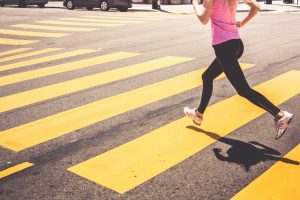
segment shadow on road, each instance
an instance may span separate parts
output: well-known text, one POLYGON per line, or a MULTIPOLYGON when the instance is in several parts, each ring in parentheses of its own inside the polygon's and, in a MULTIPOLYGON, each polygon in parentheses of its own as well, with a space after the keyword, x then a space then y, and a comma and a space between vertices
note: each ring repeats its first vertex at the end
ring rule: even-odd
POLYGON ((269 160, 276 161, 280 161, 288 164, 299 165, 300 163, 291 159, 285 158, 280 157, 281 153, 271 148, 259 143, 254 141, 246 142, 241 141, 229 138, 219 136, 218 134, 206 131, 201 129, 194 126, 187 126, 188 129, 191 129, 201 133, 203 133, 212 138, 218 141, 231 146, 227 151, 227 156, 222 155, 221 152, 222 150, 218 148, 214 148, 213 151, 216 157, 220 160, 238 164, 244 167, 246 171, 249 171, 251 166, 258 164, 259 162, 263 162, 269 160))

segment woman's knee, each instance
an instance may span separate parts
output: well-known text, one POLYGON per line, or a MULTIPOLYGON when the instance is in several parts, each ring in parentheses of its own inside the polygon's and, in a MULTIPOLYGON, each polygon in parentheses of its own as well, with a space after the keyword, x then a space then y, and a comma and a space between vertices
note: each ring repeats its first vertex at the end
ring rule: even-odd
POLYGON ((238 94, 239 95, 243 97, 248 99, 251 98, 251 97, 253 93, 251 88, 250 87, 247 87, 243 88, 237 88, 236 90, 238 94))
POLYGON ((203 83, 206 82, 207 83, 208 82, 212 82, 213 81, 213 77, 209 74, 207 73, 203 73, 202 75, 202 79, 203 83))

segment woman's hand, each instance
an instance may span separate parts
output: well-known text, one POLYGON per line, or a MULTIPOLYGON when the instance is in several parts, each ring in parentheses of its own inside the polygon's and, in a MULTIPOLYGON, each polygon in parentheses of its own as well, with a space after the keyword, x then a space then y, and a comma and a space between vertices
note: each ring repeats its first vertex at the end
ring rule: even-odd
POLYGON ((192 0, 192 5, 193 3, 194 8, 198 6, 199 6, 200 2, 200 0, 192 0))
POLYGON ((250 21, 259 11, 260 9, 260 5, 255 1, 257 0, 244 0, 244 1, 250 8, 250 10, 246 18, 240 22, 236 22, 237 27, 240 28, 250 21))
POLYGON ((243 27, 244 25, 243 21, 236 21, 236 26, 239 28, 243 27))
POLYGON ((203 7, 201 6, 200 8, 199 3, 200 0, 192 0, 192 4, 193 2, 195 12, 198 18, 201 22, 204 25, 208 23, 211 10, 213 2, 213 0, 203 0, 203 7))

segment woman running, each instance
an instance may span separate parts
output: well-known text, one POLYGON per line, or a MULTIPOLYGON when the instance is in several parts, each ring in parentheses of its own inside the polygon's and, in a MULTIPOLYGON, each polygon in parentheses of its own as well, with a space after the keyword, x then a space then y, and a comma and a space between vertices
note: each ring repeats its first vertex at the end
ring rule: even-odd
POLYGON ((248 15, 241 21, 236 21, 236 9, 238 4, 238 0, 203 0, 203 7, 200 7, 198 0, 192 0, 196 15, 203 25, 206 25, 210 19, 211 23, 212 39, 212 43, 216 57, 209 67, 202 75, 203 85, 202 95, 200 104, 198 108, 191 109, 187 107, 184 108, 185 115, 193 119, 195 124, 200 125, 203 119, 203 115, 211 97, 213 89, 213 80, 223 72, 236 90, 239 95, 247 99, 254 104, 264 109, 275 117, 275 126, 277 132, 275 138, 278 139, 284 134, 294 115, 286 111, 282 111, 261 94, 250 88, 240 67, 238 60, 242 55, 244 50, 243 43, 239 35, 238 28, 242 27, 254 17, 258 12, 260 8, 259 4, 254 0, 244 0, 245 2, 250 8, 248 15))

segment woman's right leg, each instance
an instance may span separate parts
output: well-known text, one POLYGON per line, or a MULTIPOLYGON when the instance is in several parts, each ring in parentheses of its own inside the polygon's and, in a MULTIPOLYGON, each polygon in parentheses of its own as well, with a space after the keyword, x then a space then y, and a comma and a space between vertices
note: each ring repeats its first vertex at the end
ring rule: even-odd
POLYGON ((185 115, 193 119, 194 123, 200 126, 203 119, 203 114, 207 106, 212 94, 213 86, 213 80, 217 77, 223 72, 216 58, 202 75, 203 85, 202 93, 201 102, 198 109, 191 109, 187 107, 184 108, 184 111, 185 115))
POLYGON ((213 80, 219 76, 223 71, 216 57, 214 60, 205 72, 203 73, 202 78, 203 82, 203 86, 201 100, 200 104, 197 110, 199 112, 203 114, 207 106, 212 95, 213 87, 213 80))

